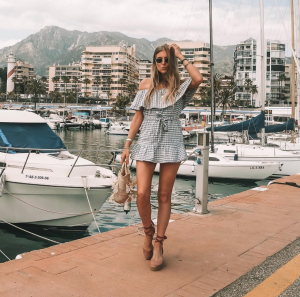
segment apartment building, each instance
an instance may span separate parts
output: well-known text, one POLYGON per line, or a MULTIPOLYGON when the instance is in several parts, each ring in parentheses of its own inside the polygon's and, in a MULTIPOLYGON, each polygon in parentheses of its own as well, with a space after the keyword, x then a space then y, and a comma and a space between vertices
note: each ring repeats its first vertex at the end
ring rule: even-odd
POLYGON ((150 78, 151 76, 151 72, 152 62, 151 62, 148 60, 139 60, 139 84, 143 79, 147 78, 150 78))
MULTIPOLYGON (((187 59, 199 70, 203 77, 203 83, 199 87, 197 92, 194 97, 200 100, 199 92, 201 88, 205 87, 210 80, 210 49, 207 43, 203 42, 175 42, 180 48, 183 55, 187 59)), ((179 67, 180 78, 183 79, 189 77, 188 71, 185 68, 180 62, 179 67)), ((172 42, 167 42, 167 44, 172 44, 172 42)))
POLYGON ((82 95, 97 97, 98 96, 111 104, 116 99, 118 94, 122 93, 127 94, 127 86, 130 84, 138 85, 139 79, 138 59, 136 57, 136 50, 135 45, 129 47, 125 46, 113 46, 86 47, 86 50, 82 52, 82 82, 89 80, 89 83, 84 83, 82 87, 82 95), (107 82, 111 79, 111 83, 107 82))
POLYGON ((15 76, 19 79, 17 80, 22 81, 23 77, 26 76, 28 80, 34 78, 35 78, 34 67, 33 65, 27 62, 21 61, 22 60, 17 60, 15 66, 15 76))
POLYGON ((48 91, 50 92, 55 90, 61 93, 68 92, 81 92, 82 87, 81 78, 82 74, 81 69, 81 63, 71 63, 73 64, 63 65, 59 65, 48 66, 48 91), (69 82, 64 82, 62 78, 67 77, 69 82), (54 82, 52 78, 57 77, 58 81, 54 82))
POLYGON ((285 82, 281 79, 285 71, 285 44, 283 44, 279 41, 267 40, 265 42, 265 62, 266 67, 264 72, 265 80, 265 98, 260 98, 258 94, 249 87, 247 81, 251 80, 253 85, 257 86, 259 89, 260 71, 260 67, 257 58, 257 41, 254 39, 248 39, 238 44, 234 53, 234 80, 237 86, 237 91, 235 94, 235 100, 239 100, 243 105, 248 104, 258 107, 262 105, 262 100, 268 101, 271 103, 276 103, 283 102, 285 98, 283 92, 285 82))

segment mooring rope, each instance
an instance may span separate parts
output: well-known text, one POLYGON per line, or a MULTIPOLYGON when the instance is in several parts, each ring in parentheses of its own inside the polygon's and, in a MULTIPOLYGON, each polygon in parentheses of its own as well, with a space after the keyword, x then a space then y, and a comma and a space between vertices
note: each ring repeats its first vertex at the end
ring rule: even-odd
POLYGON ((55 241, 39 235, 24 229, 13 224, 8 222, 1 218, 0 217, 0 221, 4 221, 3 222, 18 229, 28 233, 30 234, 38 237, 45 240, 58 244, 60 244, 60 242, 55 241))
POLYGON ((98 225, 93 212, 92 209, 88 195, 86 188, 87 186, 86 179, 87 178, 82 176, 83 181, 83 185, 86 197, 91 211, 91 213, 93 217, 95 223, 97 227, 99 233, 101 233, 101 232, 98 225))
POLYGON ((5 257, 10 261, 12 260, 0 249, 0 253, 2 253, 4 257, 5 257))
POLYGON ((32 207, 46 212, 58 214, 69 215, 84 215, 94 213, 99 213, 100 211, 90 212, 78 213, 67 213, 55 211, 48 210, 31 204, 12 194, 3 187, 0 186, 1 189, 5 192, 11 196, 27 205, 31 206, 32 207))

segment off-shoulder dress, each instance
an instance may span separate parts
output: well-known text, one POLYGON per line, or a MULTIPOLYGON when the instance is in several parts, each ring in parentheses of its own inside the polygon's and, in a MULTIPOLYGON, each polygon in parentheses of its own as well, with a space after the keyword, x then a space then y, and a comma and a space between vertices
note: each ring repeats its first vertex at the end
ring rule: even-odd
POLYGON ((138 91, 136 96, 131 106, 131 109, 140 110, 143 106, 143 114, 144 118, 140 128, 140 132, 138 140, 133 149, 131 155, 131 159, 135 160, 152 162, 153 163, 175 163, 183 161, 187 159, 187 156, 183 141, 183 137, 181 125, 179 118, 180 113, 189 103, 196 91, 196 89, 186 90, 192 81, 191 77, 184 82, 180 86, 177 93, 175 103, 167 103, 162 99, 166 92, 166 89, 161 89, 156 91, 151 99, 149 107, 145 105, 145 100, 148 89, 138 91))

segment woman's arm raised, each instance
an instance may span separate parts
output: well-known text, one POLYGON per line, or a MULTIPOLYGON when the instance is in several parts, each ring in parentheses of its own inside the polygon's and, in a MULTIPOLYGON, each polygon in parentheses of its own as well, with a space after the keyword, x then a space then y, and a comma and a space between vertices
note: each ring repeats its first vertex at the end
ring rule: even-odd
MULTIPOLYGON (((203 81, 203 77, 199 71, 193 64, 186 61, 182 62, 184 63, 185 67, 189 73, 189 74, 192 79, 192 81, 188 88, 189 89, 194 89, 198 87, 203 81)), ((180 60, 184 59, 184 57, 181 52, 181 50, 179 46, 175 44, 171 44, 169 47, 174 50, 175 56, 180 60)))

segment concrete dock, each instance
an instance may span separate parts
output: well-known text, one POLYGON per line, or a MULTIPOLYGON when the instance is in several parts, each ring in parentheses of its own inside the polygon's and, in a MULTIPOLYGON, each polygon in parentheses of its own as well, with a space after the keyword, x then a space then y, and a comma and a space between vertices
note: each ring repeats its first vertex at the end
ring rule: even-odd
MULTIPOLYGON (((21 255, 22 259, 0 264, 0 297, 19 296, 25 297, 68 296, 182 296, 242 296, 255 297, 278 296, 298 283, 300 275, 300 253, 298 236, 300 236, 300 188, 288 185, 274 184, 250 190, 210 203, 209 207, 210 213, 203 216, 191 213, 183 215, 176 214, 171 217, 174 221, 170 223, 167 233, 168 238, 164 244, 165 267, 160 272, 152 272, 149 268, 149 261, 144 260, 142 252, 143 237, 136 232, 137 226, 128 227, 21 255), (273 270, 260 278, 254 276, 258 268, 268 265, 268 261, 277 255, 283 261, 279 261, 273 270), (285 248, 291 251, 285 253, 285 248), (285 258, 286 253, 290 256, 285 258)), ((300 186, 300 174, 276 180, 281 183, 293 182, 300 186)), ((296 286, 291 292, 299 292, 296 286)))

